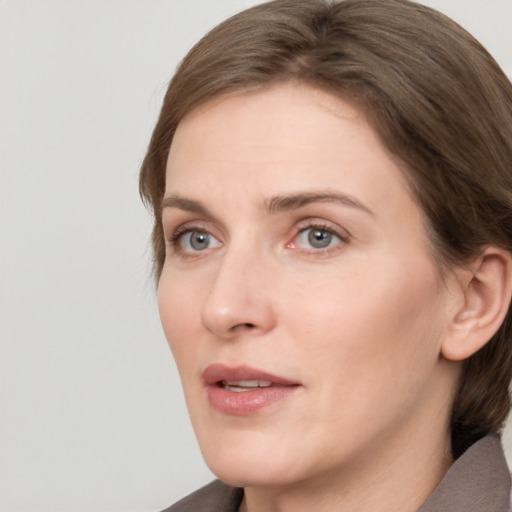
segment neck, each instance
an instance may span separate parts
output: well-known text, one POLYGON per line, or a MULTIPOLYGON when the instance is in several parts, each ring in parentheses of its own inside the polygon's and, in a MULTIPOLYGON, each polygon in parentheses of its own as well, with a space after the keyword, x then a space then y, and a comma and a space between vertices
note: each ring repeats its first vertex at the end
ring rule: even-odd
POLYGON ((443 477, 453 462, 449 434, 446 430, 436 433, 425 429, 420 432, 416 431, 415 442, 404 445, 404 439, 384 439, 367 449, 365 455, 358 454, 357 463, 348 463, 338 471, 320 475, 314 480, 295 483, 289 486, 246 488, 244 500, 240 508, 240 512, 303 512, 313 510, 317 512, 390 512, 414 512, 418 510, 443 477))

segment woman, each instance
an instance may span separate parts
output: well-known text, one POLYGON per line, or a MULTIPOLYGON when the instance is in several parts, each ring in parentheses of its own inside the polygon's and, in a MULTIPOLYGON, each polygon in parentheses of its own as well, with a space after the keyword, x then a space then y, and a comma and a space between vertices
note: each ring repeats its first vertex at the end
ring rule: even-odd
POLYGON ((190 416, 205 460, 219 480, 171 507, 169 511, 359 511, 508 511, 510 484, 499 436, 510 407, 508 388, 512 367, 512 349, 508 312, 512 290, 512 86, 493 59, 470 35, 443 15, 407 0, 278 0, 242 12, 212 30, 188 54, 172 80, 141 171, 141 193, 154 211, 153 244, 161 320, 181 375, 190 416))

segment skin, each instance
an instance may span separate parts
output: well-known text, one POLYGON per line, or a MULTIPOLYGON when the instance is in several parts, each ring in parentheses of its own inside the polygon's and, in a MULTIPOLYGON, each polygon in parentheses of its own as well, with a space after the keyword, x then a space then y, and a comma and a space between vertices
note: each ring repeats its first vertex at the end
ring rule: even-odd
POLYGON ((449 344, 455 315, 461 309, 460 277, 454 272, 441 277, 427 237, 424 215, 409 193, 400 171, 359 109, 329 94, 290 82, 266 90, 218 99, 192 112, 180 123, 169 153, 166 181, 167 205, 163 212, 166 258, 159 285, 159 305, 162 323, 181 376, 191 419, 205 460, 215 474, 229 484, 245 487, 245 511, 346 511, 373 510, 416 511, 452 464, 447 420, 460 366, 442 356, 443 345, 449 344), (235 416, 219 412, 210 406, 201 373, 212 363, 252 366, 300 383, 296 393, 250 415, 235 416), (280 201, 274 199, 314 193, 343 195, 348 200, 280 201), (311 246, 311 225, 331 240, 325 248, 311 246), (209 242, 198 248, 190 244, 192 231, 210 234, 209 242))

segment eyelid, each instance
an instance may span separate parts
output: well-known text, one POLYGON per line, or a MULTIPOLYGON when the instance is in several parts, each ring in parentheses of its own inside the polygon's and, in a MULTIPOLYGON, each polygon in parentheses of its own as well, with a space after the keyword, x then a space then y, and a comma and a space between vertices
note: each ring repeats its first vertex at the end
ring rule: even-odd
POLYGON ((204 219, 179 215, 164 217, 162 222, 164 233, 166 240, 171 241, 176 236, 187 231, 194 230, 201 230, 210 232, 212 228, 211 222, 204 219))
POLYGON ((321 218, 314 217, 300 220, 296 226, 296 234, 310 228, 315 228, 325 230, 330 232, 336 235, 341 239, 345 241, 352 237, 350 233, 347 229, 342 227, 335 223, 321 218))

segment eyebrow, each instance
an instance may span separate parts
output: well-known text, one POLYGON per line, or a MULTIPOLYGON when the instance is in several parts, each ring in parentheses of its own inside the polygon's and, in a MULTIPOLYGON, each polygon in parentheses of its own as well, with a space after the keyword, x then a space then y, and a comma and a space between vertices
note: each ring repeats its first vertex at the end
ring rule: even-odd
POLYGON ((276 196, 266 201, 265 208, 271 213, 283 211, 295 210, 315 202, 332 202, 355 208, 374 216, 374 212, 360 201, 354 197, 348 194, 330 191, 310 191, 306 192, 301 192, 293 194, 276 196))
MULTIPOLYGON (((264 209, 271 214, 274 213, 299 209, 310 204, 317 202, 334 202, 360 210, 373 216, 375 215, 373 211, 353 196, 342 193, 330 191, 308 191, 290 194, 278 195, 264 201, 264 209)), ((172 194, 163 198, 161 205, 161 210, 168 208, 176 208, 209 217, 214 217, 201 202, 184 197, 178 194, 172 194)))
POLYGON ((176 194, 172 194, 163 198, 161 205, 161 211, 167 208, 176 208, 209 217, 213 217, 204 205, 198 201, 186 198, 180 195, 176 194))

